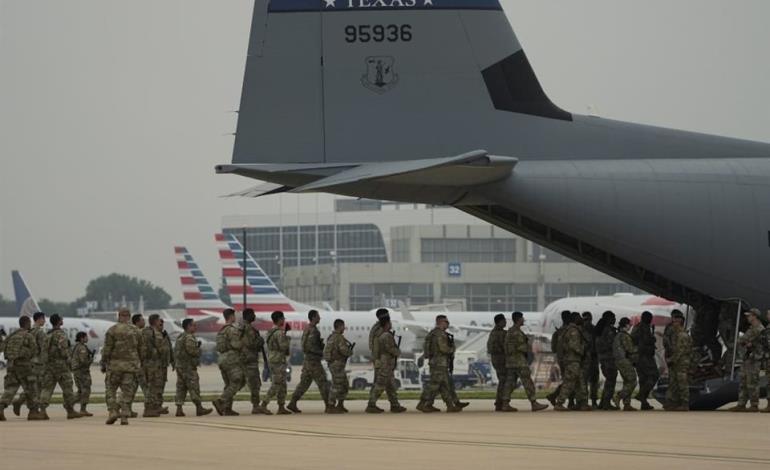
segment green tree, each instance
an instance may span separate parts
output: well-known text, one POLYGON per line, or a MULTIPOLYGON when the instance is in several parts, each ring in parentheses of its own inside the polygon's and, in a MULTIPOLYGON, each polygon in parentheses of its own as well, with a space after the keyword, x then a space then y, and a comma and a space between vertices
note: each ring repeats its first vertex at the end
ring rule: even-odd
POLYGON ((18 312, 16 311, 16 307, 15 302, 9 299, 5 299, 1 294, 0 296, 0 316, 17 316, 18 312))
POLYGON ((50 315, 55 313, 65 317, 75 317, 77 312, 75 303, 61 302, 54 301, 47 299, 41 299, 38 303, 41 310, 50 316, 50 315))
POLYGON ((86 293, 85 297, 76 301, 76 305, 81 305, 88 301, 102 301, 109 298, 116 302, 124 298, 128 301, 138 302, 139 298, 143 296, 145 308, 150 309, 164 309, 169 307, 171 297, 163 288, 156 286, 148 281, 122 274, 113 273, 105 276, 101 276, 89 282, 86 288, 86 293))

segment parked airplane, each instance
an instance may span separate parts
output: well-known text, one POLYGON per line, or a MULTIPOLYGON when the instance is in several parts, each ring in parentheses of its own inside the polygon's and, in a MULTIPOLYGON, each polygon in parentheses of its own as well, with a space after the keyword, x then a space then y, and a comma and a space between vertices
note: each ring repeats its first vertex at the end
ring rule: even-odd
MULTIPOLYGON (((86 332, 89 338, 88 347, 93 350, 99 351, 103 345, 106 332, 115 323, 110 321, 83 318, 63 317, 63 328, 73 345, 77 333, 81 331, 86 332)), ((40 311, 38 304, 19 271, 12 271, 12 277, 17 309, 20 316, 32 316, 35 312, 40 311)), ((0 317, 0 326, 9 334, 18 328, 18 317, 0 317)), ((45 312, 47 316, 46 330, 50 329, 49 316, 55 312, 45 312)))
POLYGON ((324 192, 366 198, 450 205, 656 295, 693 306, 700 313, 697 343, 715 343, 719 303, 740 298, 746 306, 770 306, 770 248, 770 145, 577 115, 558 108, 545 94, 498 0, 423 0, 399 2, 255 0, 232 163, 217 166, 217 173, 236 174, 270 183, 237 193, 249 197, 286 192, 324 192))

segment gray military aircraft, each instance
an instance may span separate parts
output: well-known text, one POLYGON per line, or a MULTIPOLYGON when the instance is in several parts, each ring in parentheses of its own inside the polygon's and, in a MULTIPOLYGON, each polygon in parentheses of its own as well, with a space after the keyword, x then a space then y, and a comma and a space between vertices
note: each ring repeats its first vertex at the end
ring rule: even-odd
POLYGON ((236 194, 253 197, 281 192, 324 192, 360 197, 453 206, 649 292, 696 307, 700 343, 715 347, 719 303, 740 299, 745 306, 770 306, 770 145, 578 115, 559 108, 547 97, 497 0, 256 0, 232 164, 217 166, 217 173, 237 174, 269 183, 236 194))

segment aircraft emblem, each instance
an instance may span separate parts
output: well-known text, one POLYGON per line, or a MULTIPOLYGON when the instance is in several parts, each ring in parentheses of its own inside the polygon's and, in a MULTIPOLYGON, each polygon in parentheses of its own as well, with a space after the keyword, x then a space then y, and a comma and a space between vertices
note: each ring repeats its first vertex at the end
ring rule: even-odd
POLYGON ((388 56, 370 56, 365 59, 366 65, 366 73, 362 74, 361 81, 364 87, 376 93, 381 94, 385 93, 395 87, 399 80, 399 75, 395 72, 394 67, 395 61, 394 57, 388 56))

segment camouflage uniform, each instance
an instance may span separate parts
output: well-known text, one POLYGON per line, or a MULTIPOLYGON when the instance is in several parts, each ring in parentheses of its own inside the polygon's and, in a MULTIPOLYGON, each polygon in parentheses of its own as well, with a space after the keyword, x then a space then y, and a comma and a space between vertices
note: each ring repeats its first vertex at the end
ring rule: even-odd
POLYGON ((58 327, 48 332, 41 353, 44 358, 45 370, 40 396, 40 405, 44 411, 48 406, 55 387, 59 385, 62 391, 64 408, 70 411, 75 403, 72 374, 70 367, 71 353, 71 348, 69 340, 65 332, 58 327))
POLYGON ((599 365, 596 350, 594 331, 594 325, 589 322, 584 322, 581 330, 586 348, 582 366, 585 381, 590 392, 590 397, 593 403, 596 403, 598 396, 599 372, 599 365))
POLYGON ((139 342, 135 327, 125 323, 117 323, 108 330, 105 337, 105 341, 102 351, 102 363, 106 367, 105 384, 105 397, 110 415, 115 417, 119 414, 124 418, 128 418, 131 401, 136 388, 136 375, 140 368, 140 357, 139 342), (117 392, 120 387, 122 395, 118 399, 117 392))
POLYGON ((71 359, 71 367, 76 388, 75 397, 75 402, 83 406, 88 405, 91 392, 92 380, 90 370, 91 365, 93 362, 93 352, 89 350, 85 344, 77 342, 73 349, 71 359))
POLYGON ((618 371, 616 365, 614 357, 613 346, 617 332, 615 326, 606 325, 603 330, 601 335, 596 339, 596 350, 598 359, 600 363, 602 374, 605 378, 600 405, 604 408, 608 408, 615 392, 618 371))
POLYGON ((558 341, 558 347, 564 366, 562 370, 563 376, 563 381, 556 401, 561 404, 573 395, 578 403, 586 403, 587 397, 585 382, 581 367, 585 350, 585 347, 580 327, 574 324, 570 324, 565 328, 558 341))
POLYGON ((656 347, 656 341, 652 326, 644 323, 639 323, 632 330, 631 335, 638 350, 638 359, 636 363, 636 369, 638 376, 639 386, 638 399, 645 404, 660 376, 655 357, 656 347))
POLYGON ((506 380, 503 395, 503 402, 506 403, 510 401, 512 393, 516 386, 517 380, 520 380, 529 400, 533 402, 536 398, 536 393, 535 386, 531 377, 531 371, 527 359, 527 354, 529 350, 529 339, 519 326, 514 325, 508 331, 505 337, 504 350, 505 350, 506 380))
MULTIPOLYGON (((379 342, 378 340, 383 331, 379 322, 376 322, 370 330, 369 339, 369 348, 372 354, 372 358, 374 367, 374 373, 375 381, 379 374, 380 363, 379 354, 379 342)), ((391 381, 385 381, 385 390, 388 400, 391 405, 398 405, 398 401, 396 393, 395 384, 391 381)), ((370 393, 374 391, 375 384, 373 384, 370 393)))
POLYGON ((176 386, 175 403, 178 407, 184 405, 188 393, 191 401, 197 405, 200 405, 201 401, 199 377, 197 367, 199 366, 201 353, 199 342, 193 334, 185 332, 178 336, 174 348, 174 353, 177 379, 176 386))
POLYGON ((764 328, 761 324, 756 326, 750 326, 746 332, 739 340, 739 346, 743 348, 745 352, 741 369, 740 382, 740 388, 738 404, 739 407, 745 407, 748 401, 752 407, 758 407, 759 401, 760 386, 759 381, 761 362, 763 355, 759 341, 764 328))
POLYGON ((34 403, 40 404, 40 395, 45 378, 45 366, 42 362, 41 353, 46 334, 44 326, 33 325, 30 331, 30 333, 34 340, 36 345, 34 351, 34 355, 31 362, 36 384, 35 389, 36 396, 32 397, 25 391, 15 400, 14 404, 20 404, 25 403, 29 409, 32 409, 34 403))
POLYGON ((248 386, 250 391, 250 400, 253 406, 259 406, 260 402, 260 393, 262 384, 260 375, 259 362, 259 357, 262 351, 264 344, 264 340, 257 330, 250 324, 244 323, 241 327, 243 332, 242 341, 243 346, 242 353, 242 358, 245 382, 248 386))
POLYGON ((562 384, 559 384, 557 388, 547 397, 553 404, 557 400, 561 392, 564 379, 566 366, 565 366, 562 352, 560 351, 559 342, 569 325, 562 325, 562 327, 556 329, 551 338, 551 351, 555 356, 562 378, 562 384))
POLYGON ((287 390, 287 378, 286 374, 287 362, 287 357, 290 352, 290 341, 282 327, 274 326, 268 333, 267 337, 268 357, 272 383, 264 399, 263 404, 268 404, 274 396, 279 406, 284 406, 287 390))
POLYGON ((144 360, 143 365, 147 387, 145 391, 144 401, 145 411, 153 412, 161 409, 163 402, 163 391, 166 380, 168 357, 168 346, 162 333, 151 327, 147 327, 143 331, 144 360))
POLYGON ((692 354, 692 340, 687 332, 685 331, 683 326, 677 325, 671 325, 670 346, 671 355, 669 359, 669 385, 666 398, 668 403, 677 406, 689 406, 689 374, 690 362, 692 354))
POLYGON ((623 380, 623 388, 617 395, 618 399, 623 401, 624 405, 630 406, 632 396, 633 392, 637 385, 637 377, 634 365, 638 360, 638 353, 632 337, 627 331, 620 330, 617 334, 614 340, 613 347, 615 363, 618 370, 623 380))
POLYGON ((295 402, 301 398, 311 385, 314 380, 325 404, 328 402, 328 397, 329 385, 325 371, 321 362, 324 354, 324 345, 318 329, 315 325, 309 323, 303 332, 301 342, 304 355, 304 360, 300 380, 295 389, 291 401, 295 402))
POLYGON ((506 365, 505 344, 506 332, 505 328, 496 325, 489 334, 487 344, 487 351, 490 356, 492 365, 498 377, 498 384, 496 394, 496 407, 502 403, 504 394, 507 370, 506 365))
POLYGON ((6 408, 12 401, 21 386, 26 397, 31 410, 37 410, 39 405, 38 398, 38 377, 32 360, 38 355, 38 347, 35 339, 30 330, 18 329, 7 337, 3 346, 7 367, 4 379, 4 391, 0 400, 0 409, 6 408))
POLYGON ((429 347, 430 351, 429 363, 430 371, 430 380, 423 392, 420 401, 424 404, 431 406, 434 402, 436 395, 440 394, 442 398, 449 408, 454 408, 455 400, 450 390, 450 381, 449 368, 450 358, 455 352, 454 346, 450 341, 446 332, 438 328, 434 328, 427 336, 426 341, 430 343, 429 347))
POLYGON ((324 358, 327 362, 332 378, 330 389, 328 395, 327 404, 334 407, 337 401, 342 402, 346 399, 349 386, 345 370, 347 360, 352 354, 352 346, 341 333, 333 332, 328 338, 324 350, 324 358))
POLYGON ((224 384, 224 389, 218 401, 225 409, 231 409, 234 398, 236 394, 243 386, 245 381, 242 360, 243 343, 242 338, 242 330, 233 324, 227 324, 218 332, 216 340, 217 351, 219 352, 218 363, 220 371, 224 384))
POLYGON ((384 391, 388 393, 388 399, 391 403, 391 407, 400 407, 397 396, 394 373, 400 352, 392 332, 388 331, 384 331, 375 340, 374 347, 376 354, 376 371, 375 382, 370 392, 369 403, 369 407, 375 407, 377 401, 384 391), (393 396, 391 397, 390 391, 392 391, 393 396))

